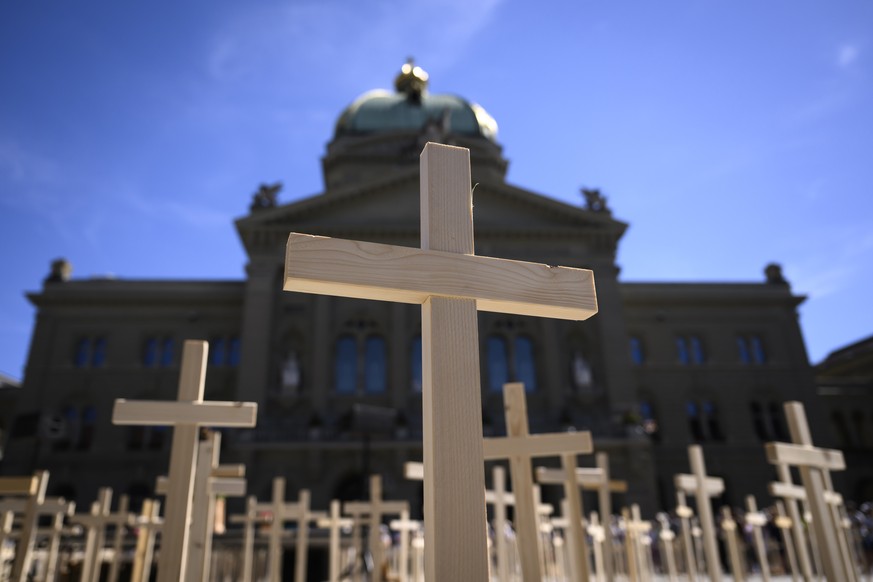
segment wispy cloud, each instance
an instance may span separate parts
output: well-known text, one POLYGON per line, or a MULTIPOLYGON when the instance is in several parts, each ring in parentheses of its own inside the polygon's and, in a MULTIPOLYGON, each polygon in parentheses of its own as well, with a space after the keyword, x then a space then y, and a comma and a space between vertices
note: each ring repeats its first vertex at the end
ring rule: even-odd
POLYGON ((808 294, 814 299, 820 299, 843 291, 855 285, 858 278, 873 261, 873 232, 863 232, 858 228, 845 228, 832 233, 820 232, 813 242, 817 249, 826 249, 827 252, 803 250, 799 254, 799 259, 786 264, 786 273, 794 288, 802 293, 808 294))
POLYGON ((119 193, 120 200, 129 208, 151 220, 176 222, 195 228, 226 228, 232 220, 232 216, 227 213, 218 211, 211 207, 178 200, 170 200, 144 196, 135 189, 129 188, 119 193))

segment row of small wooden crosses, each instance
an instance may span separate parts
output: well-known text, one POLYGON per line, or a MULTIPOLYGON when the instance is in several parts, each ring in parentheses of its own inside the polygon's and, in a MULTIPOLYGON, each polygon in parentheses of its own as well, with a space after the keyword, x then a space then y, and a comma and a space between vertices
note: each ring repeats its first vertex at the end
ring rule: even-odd
MULTIPOLYGON (((117 402, 113 421, 122 424, 158 424, 175 426, 169 476, 158 481, 157 490, 167 495, 160 558, 175 554, 182 559, 176 568, 158 565, 171 580, 184 570, 186 580, 208 579, 212 523, 216 496, 245 495, 244 466, 219 466, 220 433, 212 432, 202 441, 199 426, 253 426, 256 406, 243 403, 203 402, 202 394, 207 345, 203 342, 186 342, 181 375, 179 402, 117 402), (179 513, 187 517, 181 521, 171 508, 174 493, 179 513)), ((592 576, 588 535, 593 535, 596 571, 611 579, 614 560, 611 543, 600 546, 596 522, 585 532, 579 488, 597 489, 601 515, 611 515, 610 492, 627 488, 625 483, 610 480, 606 455, 597 454, 597 468, 576 468, 577 455, 593 452, 590 435, 586 432, 531 436, 528 432, 524 386, 508 383, 504 388, 508 436, 483 439, 484 459, 509 459, 514 494, 507 494, 501 467, 495 468, 493 490, 486 492, 485 501, 495 505, 495 530, 504 531, 505 505, 514 504, 517 549, 523 580, 543 579, 542 541, 531 461, 532 457, 561 456, 561 470, 539 469, 536 476, 540 483, 564 484, 564 515, 575 517, 566 520, 569 569, 573 579, 586 580, 592 576)), ((778 523, 789 524, 796 542, 788 547, 793 569, 807 575, 811 570, 798 504, 803 503, 812 517, 814 545, 819 551, 822 572, 837 568, 845 576, 830 579, 853 580, 855 575, 842 517, 842 498, 831 489, 830 471, 845 468, 840 452, 813 448, 801 404, 787 403, 786 412, 795 444, 773 443, 767 445, 767 456, 778 468, 780 480, 772 485, 771 492, 787 501, 788 511, 778 523), (798 465, 804 486, 791 484, 789 467, 798 465)), ((3 516, 3 537, 8 537, 16 510, 24 515, 11 579, 25 580, 37 531, 38 515, 49 513, 62 525, 63 515, 72 513, 72 506, 60 500, 46 500, 47 473, 25 478, 4 478, 2 494, 24 496, 11 501, 3 516)), ((294 519, 304 523, 320 518, 328 520, 332 542, 339 539, 337 527, 343 523, 337 504, 332 504, 330 517, 310 511, 308 492, 302 491, 296 504, 284 503, 284 480, 276 479, 272 504, 261 505, 250 497, 245 517, 244 572, 251 573, 251 540, 258 511, 273 515, 268 568, 271 580, 281 580, 281 531, 286 521, 294 519)), ((709 499, 723 492, 722 480, 707 476, 700 446, 689 447, 692 474, 675 476, 679 493, 696 495, 706 567, 712 580, 721 576, 709 499)), ((88 515, 71 520, 88 530, 81 578, 89 582, 99 573, 100 533, 107 524, 131 524, 122 502, 117 514, 110 513, 111 492, 104 489, 88 515)), ((370 549, 376 564, 383 564, 382 544, 376 542, 383 514, 393 512, 409 523, 406 503, 381 501, 381 481, 372 479, 370 504, 345 504, 344 514, 359 517, 369 514, 371 537, 370 549)), ((160 523, 156 502, 150 502, 136 522, 144 533, 134 565, 134 576, 148 575, 154 543, 153 529, 160 523)), ((306 574, 306 528, 299 528, 295 578, 301 581, 306 574)), ((496 536, 497 573, 501 580, 509 579, 504 535, 496 536)), ((331 548, 331 577, 339 576, 339 549, 331 548)), ((408 478, 426 478, 423 465, 406 467, 408 478)), ((683 520, 683 536, 687 536, 688 509, 682 501, 676 511, 683 520)), ((753 527, 763 525, 751 499, 749 508, 753 527)), ((49 552, 49 569, 56 567, 56 552, 49 552)), ((626 520, 632 531, 640 516, 626 520)), ((629 573, 639 561, 627 561, 629 573)))

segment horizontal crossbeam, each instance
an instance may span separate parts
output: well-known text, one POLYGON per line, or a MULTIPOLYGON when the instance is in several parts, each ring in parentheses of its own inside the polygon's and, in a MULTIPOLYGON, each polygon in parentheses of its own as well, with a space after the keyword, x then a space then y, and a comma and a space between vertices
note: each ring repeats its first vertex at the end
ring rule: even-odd
POLYGON ((586 431, 581 432, 533 435, 513 437, 491 437, 483 439, 483 451, 485 460, 503 459, 520 456, 529 457, 557 456, 566 453, 589 453, 593 451, 593 445, 590 433, 586 431))
POLYGON ((26 477, 0 477, 0 495, 35 495, 37 490, 38 478, 33 476, 26 477))
POLYGON ((802 445, 774 442, 765 444, 767 459, 772 464, 782 463, 792 466, 804 466, 821 469, 838 471, 846 468, 843 454, 840 450, 815 448, 806 445, 802 445))
POLYGON ((118 425, 147 425, 160 426, 191 425, 225 427, 252 427, 256 425, 257 404, 249 402, 186 402, 164 401, 130 401, 123 399, 117 399, 114 406, 112 421, 118 425))
POLYGON ((419 304, 434 296, 474 299, 478 310, 483 311, 583 321, 598 312, 593 274, 590 270, 564 267, 553 267, 543 264, 428 250, 291 233, 287 243, 284 290, 338 296, 419 304))
MULTIPOLYGON (((605 479, 605 472, 599 468, 576 468, 575 472, 576 476, 576 481, 580 488, 587 490, 598 490, 606 484, 605 479)), ((544 467, 538 467, 536 470, 536 477, 538 482, 545 484, 560 484, 564 483, 564 470, 544 467)), ((623 493, 627 492, 627 482, 622 480, 610 480, 608 483, 608 491, 615 493, 623 493)))
MULTIPOLYGON (((678 474, 674 476, 674 484, 676 488, 688 493, 696 493, 698 486, 698 481, 696 475, 686 474, 678 474)), ((716 496, 724 493, 724 483, 723 479, 715 477, 707 477, 704 481, 703 485, 705 493, 709 496, 716 496)))

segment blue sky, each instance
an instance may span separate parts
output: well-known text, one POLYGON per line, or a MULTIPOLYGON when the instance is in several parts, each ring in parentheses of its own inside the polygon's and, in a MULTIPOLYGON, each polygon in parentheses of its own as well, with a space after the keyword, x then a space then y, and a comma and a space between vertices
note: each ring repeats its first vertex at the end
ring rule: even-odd
POLYGON ((833 349, 873 333, 873 315, 868 298, 873 282, 873 5, 870 1, 742 0, 521 2, 510 0, 368 1, 302 0, 121 3, 107 2, 0 2, 0 248, 4 276, 0 282, 0 371, 21 378, 35 315, 23 292, 39 289, 53 257, 68 257, 78 278, 109 275, 126 278, 242 278, 245 258, 230 221, 246 212, 251 195, 260 182, 284 181, 283 203, 321 191, 320 159, 340 110, 367 89, 389 87, 399 67, 410 54, 431 74, 431 91, 459 94, 482 105, 498 120, 511 183, 575 203, 581 186, 602 188, 616 216, 631 223, 617 257, 626 281, 761 281, 765 263, 779 261, 796 292, 810 296, 801 309, 801 322, 813 362, 833 349))

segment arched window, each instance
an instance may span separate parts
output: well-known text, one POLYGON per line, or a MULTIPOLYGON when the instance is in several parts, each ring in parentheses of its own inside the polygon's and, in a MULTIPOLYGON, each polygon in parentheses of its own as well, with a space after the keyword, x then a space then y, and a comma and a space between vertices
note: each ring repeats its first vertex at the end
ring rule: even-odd
POLYGON ((280 393, 284 396, 294 396, 298 395, 302 384, 302 374, 300 360, 297 351, 293 349, 289 349, 281 364, 280 375, 280 393))
POLYGON ((334 367, 335 385, 335 391, 340 394, 355 394, 357 385, 357 348, 355 338, 350 335, 343 335, 337 341, 336 346, 334 367))
POLYGON ((410 351, 410 386, 412 391, 416 393, 422 392, 423 379, 422 356, 422 339, 420 335, 416 335, 412 341, 410 351))
POLYGON ((364 371, 364 384, 365 392, 372 394, 380 394, 385 392, 387 387, 386 341, 380 336, 373 335, 366 338, 365 346, 364 371))
POLYGON ((507 351, 507 345, 505 337, 501 335, 490 335, 487 339, 486 345, 487 369, 489 385, 489 391, 502 393, 503 385, 509 381, 509 363, 507 351))

